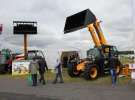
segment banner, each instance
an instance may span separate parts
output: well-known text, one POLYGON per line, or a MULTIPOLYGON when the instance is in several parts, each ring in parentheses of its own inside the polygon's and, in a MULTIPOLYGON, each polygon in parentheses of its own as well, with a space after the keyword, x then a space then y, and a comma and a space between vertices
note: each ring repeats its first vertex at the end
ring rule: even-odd
POLYGON ((29 73, 29 67, 30 61, 22 60, 18 60, 20 61, 13 61, 12 66, 12 75, 25 75, 29 73))

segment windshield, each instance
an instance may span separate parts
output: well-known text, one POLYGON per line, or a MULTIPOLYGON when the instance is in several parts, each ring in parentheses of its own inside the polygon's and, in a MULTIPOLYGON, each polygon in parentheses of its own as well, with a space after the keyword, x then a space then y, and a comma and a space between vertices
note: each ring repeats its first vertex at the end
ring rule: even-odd
POLYGON ((96 58, 100 57, 100 53, 98 49, 96 48, 94 48, 87 51, 87 57, 90 58, 96 58))
POLYGON ((116 46, 113 46, 113 51, 116 51, 117 53, 117 50, 116 46))

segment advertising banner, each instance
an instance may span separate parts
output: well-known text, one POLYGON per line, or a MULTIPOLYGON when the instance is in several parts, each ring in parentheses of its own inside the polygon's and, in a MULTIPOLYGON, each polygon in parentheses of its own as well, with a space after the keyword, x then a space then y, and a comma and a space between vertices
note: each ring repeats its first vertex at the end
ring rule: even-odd
POLYGON ((20 61, 13 61, 12 66, 12 75, 25 75, 29 73, 29 67, 30 61, 22 60, 18 60, 20 61))

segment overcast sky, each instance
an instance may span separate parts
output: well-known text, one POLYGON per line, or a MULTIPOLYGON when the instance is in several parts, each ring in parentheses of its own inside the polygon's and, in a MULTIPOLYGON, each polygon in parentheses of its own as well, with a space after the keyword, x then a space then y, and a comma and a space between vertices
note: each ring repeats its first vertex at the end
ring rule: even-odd
POLYGON ((29 35, 29 46, 34 48, 51 49, 59 48, 84 49, 86 50, 94 45, 89 32, 85 29, 80 30, 72 33, 70 34, 64 35, 63 31, 65 22, 67 16, 71 15, 86 9, 88 8, 96 15, 98 19, 102 20, 101 26, 105 36, 108 42, 108 44, 116 45, 120 50, 131 50, 135 49, 134 46, 133 42, 134 38, 134 33, 133 26, 135 26, 133 19, 134 6, 134 0, 80 0, 0 0, 0 24, 3 24, 3 29, 4 29, 2 34, 0 37, 0 44, 1 48, 10 48, 13 50, 17 51, 22 50, 23 38, 23 36, 21 36, 13 35, 13 20, 26 21, 37 21, 38 23, 38 34, 33 36, 29 35))

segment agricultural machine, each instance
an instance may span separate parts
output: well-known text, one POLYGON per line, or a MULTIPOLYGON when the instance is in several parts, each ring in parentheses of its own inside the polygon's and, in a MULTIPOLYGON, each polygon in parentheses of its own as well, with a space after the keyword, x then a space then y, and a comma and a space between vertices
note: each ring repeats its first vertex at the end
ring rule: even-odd
POLYGON ((7 49, 2 49, 0 53, 0 73, 4 73, 11 72, 12 59, 12 55, 11 50, 7 49))
POLYGON ((115 61, 115 66, 117 74, 119 74, 121 69, 121 64, 118 58, 118 52, 116 46, 109 45, 106 40, 101 29, 100 24, 101 20, 100 22, 93 13, 88 9, 85 10, 80 12, 76 14, 70 16, 66 18, 66 21, 64 29, 64 34, 76 31, 83 28, 87 27, 92 37, 93 41, 95 45, 94 48, 89 49, 87 52, 87 58, 80 61, 81 60, 77 60, 74 62, 70 62, 68 68, 68 72, 69 76, 73 77, 80 76, 80 74, 87 80, 94 80, 101 76, 103 76, 107 74, 109 74, 109 54, 114 54, 112 55, 116 58, 115 61))

